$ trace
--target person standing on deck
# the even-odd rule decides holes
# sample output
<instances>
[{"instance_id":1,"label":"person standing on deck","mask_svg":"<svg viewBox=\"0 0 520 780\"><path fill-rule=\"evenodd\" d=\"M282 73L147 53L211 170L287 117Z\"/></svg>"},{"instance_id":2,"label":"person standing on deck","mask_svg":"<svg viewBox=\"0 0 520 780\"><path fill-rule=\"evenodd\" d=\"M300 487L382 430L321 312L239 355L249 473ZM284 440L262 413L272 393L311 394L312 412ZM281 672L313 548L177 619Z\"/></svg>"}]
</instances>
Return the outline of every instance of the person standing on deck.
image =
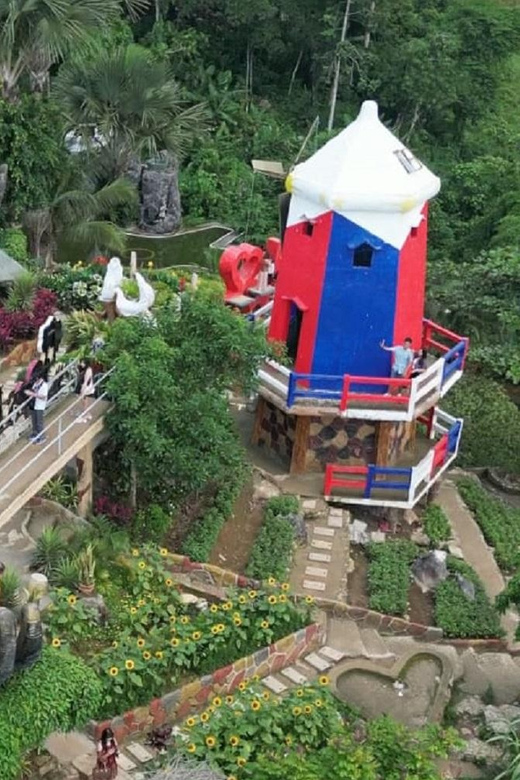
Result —
<instances>
[{"instance_id":1,"label":"person standing on deck","mask_svg":"<svg viewBox=\"0 0 520 780\"><path fill-rule=\"evenodd\" d=\"M49 388L47 372L43 371L41 375L33 385L32 390L26 390L25 394L34 399L31 410L32 418L32 433L29 440L34 444L39 444L46 440L43 435L44 425L44 412L46 408L48 398Z\"/></svg>"},{"instance_id":2,"label":"person standing on deck","mask_svg":"<svg viewBox=\"0 0 520 780\"><path fill-rule=\"evenodd\" d=\"M412 339L408 337L404 339L403 345L398 345L390 347L385 345L385 341L383 339L380 343L381 348L386 351L393 353L393 362L391 372L391 378L403 378L406 376L408 369L412 363L414 357L414 353L412 349Z\"/></svg>"}]
</instances>

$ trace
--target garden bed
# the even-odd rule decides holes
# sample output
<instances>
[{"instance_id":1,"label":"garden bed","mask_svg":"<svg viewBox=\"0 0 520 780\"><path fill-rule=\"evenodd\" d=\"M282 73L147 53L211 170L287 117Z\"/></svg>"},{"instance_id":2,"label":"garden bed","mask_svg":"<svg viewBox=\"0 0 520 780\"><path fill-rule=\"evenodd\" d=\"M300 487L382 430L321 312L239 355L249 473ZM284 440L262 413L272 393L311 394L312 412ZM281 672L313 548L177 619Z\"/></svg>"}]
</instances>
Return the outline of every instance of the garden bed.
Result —
<instances>
[{"instance_id":1,"label":"garden bed","mask_svg":"<svg viewBox=\"0 0 520 780\"><path fill-rule=\"evenodd\" d=\"M245 573L253 545L262 524L265 501L255 500L254 495L253 477L251 477L243 488L235 503L232 514L222 528L209 558L209 562L217 566L223 566L239 574Z\"/></svg>"}]
</instances>

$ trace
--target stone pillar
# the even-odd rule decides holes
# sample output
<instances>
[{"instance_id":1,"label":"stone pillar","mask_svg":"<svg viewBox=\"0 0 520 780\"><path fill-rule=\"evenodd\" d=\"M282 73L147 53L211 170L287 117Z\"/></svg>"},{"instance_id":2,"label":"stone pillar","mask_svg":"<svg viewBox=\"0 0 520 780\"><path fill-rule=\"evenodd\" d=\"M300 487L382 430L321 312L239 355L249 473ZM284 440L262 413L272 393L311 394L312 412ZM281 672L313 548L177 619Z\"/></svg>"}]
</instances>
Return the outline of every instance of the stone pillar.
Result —
<instances>
[{"instance_id":1,"label":"stone pillar","mask_svg":"<svg viewBox=\"0 0 520 780\"><path fill-rule=\"evenodd\" d=\"M291 474L297 474L305 472L306 468L306 457L309 444L310 422L310 417L306 416L298 416L296 419L296 428L291 460L290 471Z\"/></svg>"},{"instance_id":2,"label":"stone pillar","mask_svg":"<svg viewBox=\"0 0 520 780\"><path fill-rule=\"evenodd\" d=\"M86 517L92 506L93 492L93 473L92 440L79 451L77 456L78 478L77 488L78 496L78 514L82 517Z\"/></svg>"}]
</instances>

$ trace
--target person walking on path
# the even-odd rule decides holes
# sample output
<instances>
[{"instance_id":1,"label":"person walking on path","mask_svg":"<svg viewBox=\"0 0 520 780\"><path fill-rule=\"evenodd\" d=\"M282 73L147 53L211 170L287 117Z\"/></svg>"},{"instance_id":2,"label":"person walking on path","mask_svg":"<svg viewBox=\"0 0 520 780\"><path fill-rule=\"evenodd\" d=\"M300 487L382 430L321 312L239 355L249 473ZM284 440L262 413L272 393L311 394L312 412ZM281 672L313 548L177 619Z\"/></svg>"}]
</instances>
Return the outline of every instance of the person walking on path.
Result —
<instances>
[{"instance_id":1,"label":"person walking on path","mask_svg":"<svg viewBox=\"0 0 520 780\"><path fill-rule=\"evenodd\" d=\"M81 361L79 366L81 381L79 392L82 402L82 414L77 418L77 422L81 423L85 423L92 419L92 415L87 413L95 393L94 373L89 360L86 359Z\"/></svg>"},{"instance_id":2,"label":"person walking on path","mask_svg":"<svg viewBox=\"0 0 520 780\"><path fill-rule=\"evenodd\" d=\"M44 426L44 412L46 408L48 398L49 388L47 373L43 372L33 385L31 389L25 391L26 395L34 399L31 405L32 423L32 433L29 440L34 444L39 444L46 440L43 434Z\"/></svg>"},{"instance_id":3,"label":"person walking on path","mask_svg":"<svg viewBox=\"0 0 520 780\"><path fill-rule=\"evenodd\" d=\"M381 348L386 351L393 353L393 362L391 372L391 378L404 378L414 358L414 353L412 349L412 339L408 337L404 339L403 345L398 345L389 347L385 345L385 341L383 339L380 343Z\"/></svg>"},{"instance_id":4,"label":"person walking on path","mask_svg":"<svg viewBox=\"0 0 520 780\"><path fill-rule=\"evenodd\" d=\"M96 766L93 771L93 780L112 780L117 777L118 772L117 759L119 754L118 745L113 732L111 728L105 728L97 745L97 759Z\"/></svg>"}]
</instances>

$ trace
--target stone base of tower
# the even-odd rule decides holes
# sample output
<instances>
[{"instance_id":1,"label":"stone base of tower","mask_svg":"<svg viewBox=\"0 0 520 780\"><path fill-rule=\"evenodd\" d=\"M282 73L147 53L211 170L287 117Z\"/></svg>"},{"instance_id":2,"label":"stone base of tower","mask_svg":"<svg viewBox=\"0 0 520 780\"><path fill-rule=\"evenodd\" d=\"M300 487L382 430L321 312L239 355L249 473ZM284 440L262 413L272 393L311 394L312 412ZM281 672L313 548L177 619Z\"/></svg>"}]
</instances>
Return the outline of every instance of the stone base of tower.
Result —
<instances>
[{"instance_id":1,"label":"stone base of tower","mask_svg":"<svg viewBox=\"0 0 520 780\"><path fill-rule=\"evenodd\" d=\"M415 423L396 423L376 421L350 420L338 415L299 415L286 412L270 401L260 396L258 402L252 438L252 443L272 453L282 460L292 474L308 472L324 472L328 462L352 466L374 464L382 466L392 466L408 451L413 451L415 440Z\"/></svg>"}]
</instances>

